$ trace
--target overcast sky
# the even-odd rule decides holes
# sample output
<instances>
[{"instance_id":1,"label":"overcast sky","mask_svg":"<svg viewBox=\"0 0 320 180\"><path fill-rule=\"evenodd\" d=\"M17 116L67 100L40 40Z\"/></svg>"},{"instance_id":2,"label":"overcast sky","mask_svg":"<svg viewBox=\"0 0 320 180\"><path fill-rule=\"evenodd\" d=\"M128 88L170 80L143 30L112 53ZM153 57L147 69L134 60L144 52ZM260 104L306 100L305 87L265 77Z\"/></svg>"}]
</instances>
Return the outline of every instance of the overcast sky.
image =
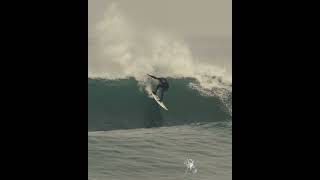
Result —
<instances>
[{"instance_id":1,"label":"overcast sky","mask_svg":"<svg viewBox=\"0 0 320 180\"><path fill-rule=\"evenodd\" d=\"M191 50L194 57L199 60L225 67L231 72L232 68L232 0L89 0L88 4L89 6L88 12L89 26L89 56L94 59L95 53L91 53L95 47L95 40L91 38L90 32L95 28L98 22L103 21L104 14L111 3L116 3L121 12L130 23L132 23L141 30L151 28L155 29L160 32L167 32L175 34L184 39Z\"/></svg>"},{"instance_id":2,"label":"overcast sky","mask_svg":"<svg viewBox=\"0 0 320 180\"><path fill-rule=\"evenodd\" d=\"M141 26L159 28L180 34L186 37L202 36L227 37L231 37L232 21L232 0L113 0L115 1L107 0L89 0L89 28L99 20L108 5L112 2L116 2L119 6L121 10L137 24Z\"/></svg>"}]
</instances>

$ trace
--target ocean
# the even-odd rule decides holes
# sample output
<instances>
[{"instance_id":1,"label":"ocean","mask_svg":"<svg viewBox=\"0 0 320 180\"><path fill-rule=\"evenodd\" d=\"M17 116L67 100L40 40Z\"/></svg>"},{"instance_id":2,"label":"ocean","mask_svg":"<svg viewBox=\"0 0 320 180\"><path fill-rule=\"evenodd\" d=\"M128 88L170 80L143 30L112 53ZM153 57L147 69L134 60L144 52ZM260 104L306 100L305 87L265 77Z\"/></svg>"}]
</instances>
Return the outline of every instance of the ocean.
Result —
<instances>
[{"instance_id":1,"label":"ocean","mask_svg":"<svg viewBox=\"0 0 320 180\"><path fill-rule=\"evenodd\" d=\"M133 78L111 80L98 78L88 78L88 166L89 180L136 180L140 179L161 180L195 179L226 180L232 180L232 89L216 88L204 91L195 88L197 83L195 79L189 78L169 78L170 87L164 96L164 102L170 111L165 111L148 94L146 86Z\"/></svg>"}]
</instances>

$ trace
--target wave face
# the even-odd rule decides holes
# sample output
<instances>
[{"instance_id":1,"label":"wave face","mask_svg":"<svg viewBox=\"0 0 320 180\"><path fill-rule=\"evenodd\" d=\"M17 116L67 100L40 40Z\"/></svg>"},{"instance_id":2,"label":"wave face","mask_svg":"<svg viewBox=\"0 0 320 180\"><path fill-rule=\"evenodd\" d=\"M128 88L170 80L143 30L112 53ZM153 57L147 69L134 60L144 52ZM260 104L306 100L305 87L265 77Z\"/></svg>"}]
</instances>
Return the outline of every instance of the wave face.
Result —
<instances>
[{"instance_id":1,"label":"wave face","mask_svg":"<svg viewBox=\"0 0 320 180\"><path fill-rule=\"evenodd\" d=\"M119 129L149 128L156 127L180 125L198 123L216 122L229 120L233 117L226 104L231 104L232 97L230 91L229 95L222 98L218 96L208 96L195 89L190 88L190 83L194 83L194 80L189 78L183 79L177 79L169 78L170 87L169 91L165 93L164 102L170 111L165 111L156 103L154 99L150 98L146 90L133 78L117 80L94 79L88 78L88 131L103 131Z\"/></svg>"}]
</instances>

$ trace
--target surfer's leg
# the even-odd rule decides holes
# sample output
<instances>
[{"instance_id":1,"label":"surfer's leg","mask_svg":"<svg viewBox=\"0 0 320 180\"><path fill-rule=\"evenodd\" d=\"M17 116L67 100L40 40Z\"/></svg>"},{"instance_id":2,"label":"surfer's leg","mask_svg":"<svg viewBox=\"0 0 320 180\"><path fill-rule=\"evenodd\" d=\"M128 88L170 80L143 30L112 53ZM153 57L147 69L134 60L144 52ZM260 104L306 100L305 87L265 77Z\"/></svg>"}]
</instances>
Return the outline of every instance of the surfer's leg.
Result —
<instances>
[{"instance_id":1,"label":"surfer's leg","mask_svg":"<svg viewBox=\"0 0 320 180\"><path fill-rule=\"evenodd\" d=\"M160 100L158 101L162 101L163 99L163 97L164 91L162 87L160 90Z\"/></svg>"},{"instance_id":2,"label":"surfer's leg","mask_svg":"<svg viewBox=\"0 0 320 180\"><path fill-rule=\"evenodd\" d=\"M168 91L168 88L166 87L161 86L161 92L160 90L161 94L160 101L162 101L164 94L164 92Z\"/></svg>"},{"instance_id":3,"label":"surfer's leg","mask_svg":"<svg viewBox=\"0 0 320 180\"><path fill-rule=\"evenodd\" d=\"M156 94L158 89L159 89L160 85L160 83L156 88L155 92L154 90L153 93L154 94Z\"/></svg>"}]
</instances>

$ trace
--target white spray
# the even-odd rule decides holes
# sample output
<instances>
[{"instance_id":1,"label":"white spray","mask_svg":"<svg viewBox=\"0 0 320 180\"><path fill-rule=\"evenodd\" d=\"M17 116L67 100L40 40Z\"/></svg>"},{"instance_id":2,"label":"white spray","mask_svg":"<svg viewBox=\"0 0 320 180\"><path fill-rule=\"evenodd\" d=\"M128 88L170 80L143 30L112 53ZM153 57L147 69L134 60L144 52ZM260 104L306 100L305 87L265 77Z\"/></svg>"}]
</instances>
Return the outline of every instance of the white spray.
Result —
<instances>
[{"instance_id":1,"label":"white spray","mask_svg":"<svg viewBox=\"0 0 320 180\"><path fill-rule=\"evenodd\" d=\"M142 27L136 27L133 22L129 19L121 12L116 4L112 3L106 10L103 18L89 34L89 53L88 76L92 78L96 77L110 79L122 79L130 77L134 77L145 90L151 92L151 86L146 75L147 73L159 76L178 78L191 77L199 81L195 84L190 84L190 87L203 92L213 92L212 89L217 88L221 88L231 90L231 76L227 74L225 69L211 64L205 63L193 57L191 51L185 42L180 38L172 34L155 31ZM208 95L218 95L213 93L205 93Z\"/></svg>"}]
</instances>

